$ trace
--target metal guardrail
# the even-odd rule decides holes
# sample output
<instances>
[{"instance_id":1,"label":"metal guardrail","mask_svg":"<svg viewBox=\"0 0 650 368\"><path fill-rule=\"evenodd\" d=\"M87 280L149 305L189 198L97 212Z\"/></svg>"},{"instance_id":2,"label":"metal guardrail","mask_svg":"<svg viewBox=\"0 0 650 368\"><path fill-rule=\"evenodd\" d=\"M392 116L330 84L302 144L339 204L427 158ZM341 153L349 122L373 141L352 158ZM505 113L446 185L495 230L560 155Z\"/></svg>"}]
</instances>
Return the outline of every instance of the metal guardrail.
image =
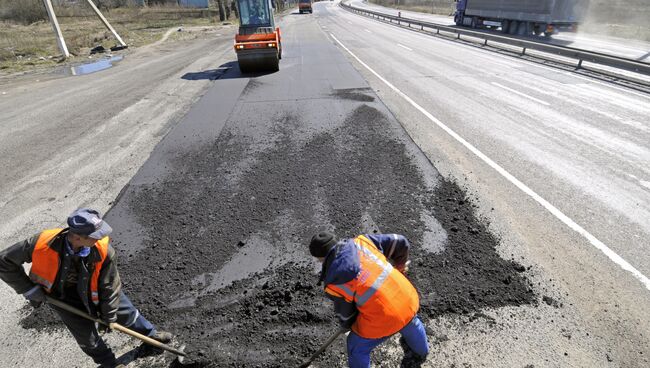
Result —
<instances>
[{"instance_id":1,"label":"metal guardrail","mask_svg":"<svg viewBox=\"0 0 650 368\"><path fill-rule=\"evenodd\" d=\"M553 45L539 42L475 31L423 21L357 8L341 2L340 6L355 13L368 15L372 17L400 25L405 24L411 29L413 25L419 26L422 31L426 29L434 29L438 35L441 31L456 34L459 40L462 36L467 36L484 40L484 45L487 45L489 41L520 47L522 47L522 56L529 49L575 59L578 60L577 68L581 68L583 61L647 75L650 75L650 64L621 57L564 46Z\"/></svg>"}]
</instances>

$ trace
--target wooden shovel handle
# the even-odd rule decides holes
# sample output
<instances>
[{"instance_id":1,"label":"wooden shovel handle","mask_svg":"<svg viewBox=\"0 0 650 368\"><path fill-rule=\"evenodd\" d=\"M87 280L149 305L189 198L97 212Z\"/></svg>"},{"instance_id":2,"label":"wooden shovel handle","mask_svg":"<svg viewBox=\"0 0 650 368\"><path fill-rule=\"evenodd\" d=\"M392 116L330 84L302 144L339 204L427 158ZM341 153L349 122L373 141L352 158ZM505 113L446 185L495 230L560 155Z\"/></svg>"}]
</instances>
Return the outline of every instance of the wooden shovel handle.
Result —
<instances>
[{"instance_id":1,"label":"wooden shovel handle","mask_svg":"<svg viewBox=\"0 0 650 368\"><path fill-rule=\"evenodd\" d=\"M341 327L340 329L331 336L326 341L310 358L299 366L299 368L304 368L309 367L314 360L324 351L342 334L348 331L348 329L346 328Z\"/></svg>"},{"instance_id":2,"label":"wooden shovel handle","mask_svg":"<svg viewBox=\"0 0 650 368\"><path fill-rule=\"evenodd\" d=\"M153 346L173 353L181 356L185 356L187 354L177 349L175 349L154 339L127 328L117 323L110 323L109 326L112 329L122 332L138 339L148 344Z\"/></svg>"},{"instance_id":3,"label":"wooden shovel handle","mask_svg":"<svg viewBox=\"0 0 650 368\"><path fill-rule=\"evenodd\" d=\"M69 312L102 325L108 326L110 328L125 333L155 347L168 351L180 356L186 356L186 353L177 349L171 347L149 337L127 328L117 323L113 323L107 324L99 318L95 318L84 312L50 296L46 296L46 301L51 304Z\"/></svg>"}]
</instances>

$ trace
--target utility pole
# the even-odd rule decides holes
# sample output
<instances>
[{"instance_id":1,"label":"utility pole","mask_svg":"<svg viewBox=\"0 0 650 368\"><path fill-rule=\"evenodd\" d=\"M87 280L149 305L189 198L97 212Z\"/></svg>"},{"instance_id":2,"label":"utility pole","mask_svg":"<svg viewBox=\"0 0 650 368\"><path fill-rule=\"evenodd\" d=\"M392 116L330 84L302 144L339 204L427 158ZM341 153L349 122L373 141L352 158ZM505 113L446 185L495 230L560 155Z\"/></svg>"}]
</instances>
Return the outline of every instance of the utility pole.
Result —
<instances>
[{"instance_id":1,"label":"utility pole","mask_svg":"<svg viewBox=\"0 0 650 368\"><path fill-rule=\"evenodd\" d=\"M99 10L91 0L87 0L88 3L109 31L114 35L117 40L123 47L127 47L126 43L121 38L109 23ZM48 2L51 0L47 0Z\"/></svg>"},{"instance_id":2,"label":"utility pole","mask_svg":"<svg viewBox=\"0 0 650 368\"><path fill-rule=\"evenodd\" d=\"M70 54L68 50L65 42L55 13L52 5L51 0L43 0L45 6L51 23L55 34L58 46L61 52L65 58L69 58Z\"/></svg>"}]
</instances>

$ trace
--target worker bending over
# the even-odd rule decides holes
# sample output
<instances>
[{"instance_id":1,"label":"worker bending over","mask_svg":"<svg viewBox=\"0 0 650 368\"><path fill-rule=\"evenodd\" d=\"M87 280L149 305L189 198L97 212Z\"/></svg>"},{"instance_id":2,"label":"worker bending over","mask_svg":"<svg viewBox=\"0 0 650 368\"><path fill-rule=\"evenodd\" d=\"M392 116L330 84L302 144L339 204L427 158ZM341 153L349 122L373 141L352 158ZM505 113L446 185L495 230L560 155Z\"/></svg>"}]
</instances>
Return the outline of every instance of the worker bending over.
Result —
<instances>
[{"instance_id":1,"label":"worker bending over","mask_svg":"<svg viewBox=\"0 0 650 368\"><path fill-rule=\"evenodd\" d=\"M347 339L348 361L350 368L370 368L370 352L395 333L399 332L402 337L400 341L405 349L405 365L420 366L428 354L428 344L424 326L416 315L419 308L419 298L416 290L404 274L407 270L409 244L405 236L393 234L360 235L353 239L336 240L334 233L322 232L312 237L310 244L310 253L322 262L321 280L324 284L326 294L334 303L335 311L342 325L351 329Z\"/></svg>"},{"instance_id":2,"label":"worker bending over","mask_svg":"<svg viewBox=\"0 0 650 368\"><path fill-rule=\"evenodd\" d=\"M68 228L46 230L28 239L15 244L0 253L0 278L28 300L32 306L39 307L46 299L46 295L60 300L76 308L87 312L92 316L97 316L107 324L115 322L163 343L169 343L173 337L170 333L159 331L147 320L143 317L121 290L121 282L118 272L115 251L109 243L109 235L112 231L111 227L103 221L98 212L91 209L78 209L67 218ZM103 367L125 367L118 363L114 354L99 335L95 323L55 306L50 305L60 317L84 352ZM32 266L28 277L23 268L23 264L32 262Z\"/></svg>"}]
</instances>

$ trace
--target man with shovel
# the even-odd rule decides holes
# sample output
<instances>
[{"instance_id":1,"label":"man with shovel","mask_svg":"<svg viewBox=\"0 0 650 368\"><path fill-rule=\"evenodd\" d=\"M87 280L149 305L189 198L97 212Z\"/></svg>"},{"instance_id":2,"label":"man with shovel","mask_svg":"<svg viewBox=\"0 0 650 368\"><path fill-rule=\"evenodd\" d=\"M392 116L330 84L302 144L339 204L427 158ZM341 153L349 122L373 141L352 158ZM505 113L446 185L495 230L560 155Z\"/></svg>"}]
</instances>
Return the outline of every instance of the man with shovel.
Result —
<instances>
[{"instance_id":1,"label":"man with shovel","mask_svg":"<svg viewBox=\"0 0 650 368\"><path fill-rule=\"evenodd\" d=\"M15 244L0 253L0 278L29 301L32 306L38 307L49 297L57 299L71 306L98 317L107 325L116 322L141 334L163 343L169 343L173 337L170 333L159 331L147 320L143 317L121 290L121 283L118 271L115 251L109 244L108 236L112 231L111 227L103 221L98 212L92 209L82 208L73 212L67 219L68 228L46 230L28 239ZM95 323L61 308L51 305L76 340L82 350L103 367L125 367L118 363L114 354L99 335ZM23 268L23 264L32 262L32 266L28 276Z\"/></svg>"},{"instance_id":2,"label":"man with shovel","mask_svg":"<svg viewBox=\"0 0 650 368\"><path fill-rule=\"evenodd\" d=\"M334 303L336 313L342 325L351 329L347 339L348 363L350 368L370 368L370 352L398 331L402 336L400 341L405 351L403 365L419 367L428 355L428 344L425 329L417 315L419 307L419 298L416 290L404 274L408 269L408 254L409 244L405 236L394 234L360 235L352 239L337 240L334 234L327 232L322 232L312 237L309 248L311 255L318 258L322 265L321 280L324 284L326 294Z\"/></svg>"}]
</instances>

